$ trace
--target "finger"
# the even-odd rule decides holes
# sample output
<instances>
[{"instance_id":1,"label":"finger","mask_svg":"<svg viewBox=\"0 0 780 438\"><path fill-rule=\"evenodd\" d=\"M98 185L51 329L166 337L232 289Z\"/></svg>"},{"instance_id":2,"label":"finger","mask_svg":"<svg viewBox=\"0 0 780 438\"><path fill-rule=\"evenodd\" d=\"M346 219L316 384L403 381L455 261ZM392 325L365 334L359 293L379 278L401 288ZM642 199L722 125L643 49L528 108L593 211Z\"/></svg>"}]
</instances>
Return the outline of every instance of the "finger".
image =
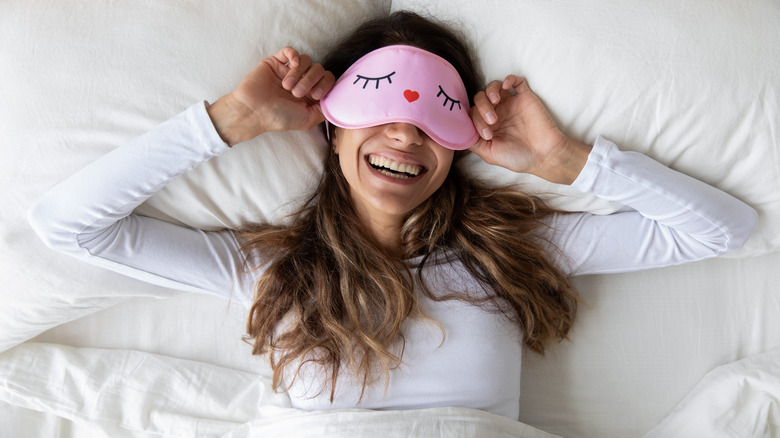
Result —
<instances>
[{"instance_id":1,"label":"finger","mask_svg":"<svg viewBox=\"0 0 780 438\"><path fill-rule=\"evenodd\" d=\"M282 80L282 87L290 92L298 83L301 78L312 65L312 60L307 54L303 54L298 56L298 62L289 64L290 69ZM300 95L295 97L301 97Z\"/></svg>"},{"instance_id":2,"label":"finger","mask_svg":"<svg viewBox=\"0 0 780 438\"><path fill-rule=\"evenodd\" d=\"M300 55L298 51L290 46L286 46L281 49L272 56L273 58L281 64L292 68L298 65L300 61Z\"/></svg>"},{"instance_id":3,"label":"finger","mask_svg":"<svg viewBox=\"0 0 780 438\"><path fill-rule=\"evenodd\" d=\"M292 90L292 94L296 97L300 98L305 96L308 94L316 100L314 96L314 88L326 74L325 69L319 64L314 64L305 72ZM321 92L321 90L317 93Z\"/></svg>"},{"instance_id":4,"label":"finger","mask_svg":"<svg viewBox=\"0 0 780 438\"><path fill-rule=\"evenodd\" d=\"M486 92L479 92L474 98L474 105L484 121L491 126L497 122L497 114L495 110L495 106L491 102L487 96Z\"/></svg>"},{"instance_id":5,"label":"finger","mask_svg":"<svg viewBox=\"0 0 780 438\"><path fill-rule=\"evenodd\" d=\"M310 129L326 120L318 102L308 108L306 127L306 129Z\"/></svg>"},{"instance_id":6,"label":"finger","mask_svg":"<svg viewBox=\"0 0 780 438\"><path fill-rule=\"evenodd\" d=\"M332 89L335 84L336 80L334 74L329 71L325 71L323 75L319 81L315 84L311 91L310 96L315 100L319 100Z\"/></svg>"},{"instance_id":7,"label":"finger","mask_svg":"<svg viewBox=\"0 0 780 438\"><path fill-rule=\"evenodd\" d=\"M502 85L502 90L510 90L510 89L519 94L523 91L530 89L525 78L513 74L509 74L505 79Z\"/></svg>"},{"instance_id":8,"label":"finger","mask_svg":"<svg viewBox=\"0 0 780 438\"><path fill-rule=\"evenodd\" d=\"M477 131L482 139L489 140L493 138L493 132L488 123L485 119L480 109L480 105L484 107L486 101L488 106L490 105L484 92L480 92L475 97L475 105L470 110L470 116Z\"/></svg>"},{"instance_id":9,"label":"finger","mask_svg":"<svg viewBox=\"0 0 780 438\"><path fill-rule=\"evenodd\" d=\"M468 149L468 150L472 152L478 156L482 159L487 162L486 158L487 156L487 152L491 145L491 140L486 140L480 137L477 142Z\"/></svg>"},{"instance_id":10,"label":"finger","mask_svg":"<svg viewBox=\"0 0 780 438\"><path fill-rule=\"evenodd\" d=\"M502 82L496 81L491 81L487 86L485 92L489 100L493 105L496 105L501 101L500 92L502 89Z\"/></svg>"}]
</instances>

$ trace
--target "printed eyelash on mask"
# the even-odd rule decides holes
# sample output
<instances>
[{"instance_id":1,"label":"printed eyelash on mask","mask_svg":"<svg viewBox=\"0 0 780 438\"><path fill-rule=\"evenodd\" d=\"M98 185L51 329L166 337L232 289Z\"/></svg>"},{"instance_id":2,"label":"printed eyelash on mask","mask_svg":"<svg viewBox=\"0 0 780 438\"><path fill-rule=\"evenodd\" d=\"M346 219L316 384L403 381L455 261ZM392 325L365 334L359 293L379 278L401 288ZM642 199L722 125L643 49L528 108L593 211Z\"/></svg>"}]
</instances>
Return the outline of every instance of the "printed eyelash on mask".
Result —
<instances>
[{"instance_id":1,"label":"printed eyelash on mask","mask_svg":"<svg viewBox=\"0 0 780 438\"><path fill-rule=\"evenodd\" d=\"M445 98L443 105L444 106L446 106L448 101L452 103L450 105L449 112L453 110L455 104L457 104L460 110L462 108L460 104L460 101L450 98L440 85L439 88L439 93L437 94L437 98L443 94L444 94Z\"/></svg>"},{"instance_id":2,"label":"printed eyelash on mask","mask_svg":"<svg viewBox=\"0 0 780 438\"><path fill-rule=\"evenodd\" d=\"M365 89L370 81L376 81L375 89L378 89L380 81L387 78L389 84L392 84L391 76L397 72L393 72L385 76L374 78L367 77L360 75L356 75L357 77L353 84L357 84L358 81L363 80L365 81L362 88Z\"/></svg>"}]
</instances>

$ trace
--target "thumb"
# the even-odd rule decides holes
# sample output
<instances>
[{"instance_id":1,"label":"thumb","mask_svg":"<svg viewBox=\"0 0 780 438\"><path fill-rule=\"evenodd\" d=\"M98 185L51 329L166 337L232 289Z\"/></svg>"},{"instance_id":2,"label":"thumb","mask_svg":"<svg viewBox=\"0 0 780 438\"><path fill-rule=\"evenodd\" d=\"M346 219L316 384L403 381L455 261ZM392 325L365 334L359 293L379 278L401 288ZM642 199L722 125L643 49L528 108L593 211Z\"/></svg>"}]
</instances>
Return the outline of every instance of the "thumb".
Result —
<instances>
[{"instance_id":1,"label":"thumb","mask_svg":"<svg viewBox=\"0 0 780 438\"><path fill-rule=\"evenodd\" d=\"M488 163L492 164L490 160L492 144L492 140L486 140L480 137L476 143L467 150L472 152L478 156L484 161Z\"/></svg>"},{"instance_id":2,"label":"thumb","mask_svg":"<svg viewBox=\"0 0 780 438\"><path fill-rule=\"evenodd\" d=\"M310 129L326 120L323 113L319 101L307 107L306 129Z\"/></svg>"}]
</instances>

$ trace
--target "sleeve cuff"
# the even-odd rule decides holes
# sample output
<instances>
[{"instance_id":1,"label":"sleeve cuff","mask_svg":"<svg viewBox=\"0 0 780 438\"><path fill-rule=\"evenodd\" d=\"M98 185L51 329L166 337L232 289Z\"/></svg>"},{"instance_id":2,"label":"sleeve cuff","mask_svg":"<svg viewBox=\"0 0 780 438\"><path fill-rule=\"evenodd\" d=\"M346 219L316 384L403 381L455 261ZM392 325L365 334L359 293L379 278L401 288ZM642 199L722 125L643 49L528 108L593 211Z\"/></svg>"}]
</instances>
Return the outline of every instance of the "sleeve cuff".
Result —
<instances>
[{"instance_id":1,"label":"sleeve cuff","mask_svg":"<svg viewBox=\"0 0 780 438\"><path fill-rule=\"evenodd\" d=\"M185 111L188 120L192 126L193 131L198 139L208 150L213 155L219 155L230 147L221 139L207 111L207 107L209 106L209 102L204 100L191 106Z\"/></svg>"},{"instance_id":2,"label":"sleeve cuff","mask_svg":"<svg viewBox=\"0 0 780 438\"><path fill-rule=\"evenodd\" d=\"M613 149L617 149L616 145L600 136L598 136L595 141L586 163L579 175L570 186L582 192L587 193L591 193L601 169L609 154Z\"/></svg>"}]
</instances>

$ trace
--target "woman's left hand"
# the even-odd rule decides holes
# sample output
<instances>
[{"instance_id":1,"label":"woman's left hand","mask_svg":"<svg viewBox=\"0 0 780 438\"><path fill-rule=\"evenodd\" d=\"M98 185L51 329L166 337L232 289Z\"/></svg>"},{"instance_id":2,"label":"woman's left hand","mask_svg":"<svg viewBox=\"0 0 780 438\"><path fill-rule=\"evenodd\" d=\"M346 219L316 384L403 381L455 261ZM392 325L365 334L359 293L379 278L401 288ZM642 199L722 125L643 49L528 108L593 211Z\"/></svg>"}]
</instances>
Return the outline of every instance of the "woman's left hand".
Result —
<instances>
[{"instance_id":1,"label":"woman's left hand","mask_svg":"<svg viewBox=\"0 0 780 438\"><path fill-rule=\"evenodd\" d=\"M571 184L579 174L586 161L591 148L586 144L570 138L562 133L540 100L529 87L525 79L510 74L503 82L493 81L481 92L475 96L475 106L471 108L470 114L481 139L470 149L488 163L501 166L516 172L533 174L549 181L562 184Z\"/></svg>"}]
</instances>

